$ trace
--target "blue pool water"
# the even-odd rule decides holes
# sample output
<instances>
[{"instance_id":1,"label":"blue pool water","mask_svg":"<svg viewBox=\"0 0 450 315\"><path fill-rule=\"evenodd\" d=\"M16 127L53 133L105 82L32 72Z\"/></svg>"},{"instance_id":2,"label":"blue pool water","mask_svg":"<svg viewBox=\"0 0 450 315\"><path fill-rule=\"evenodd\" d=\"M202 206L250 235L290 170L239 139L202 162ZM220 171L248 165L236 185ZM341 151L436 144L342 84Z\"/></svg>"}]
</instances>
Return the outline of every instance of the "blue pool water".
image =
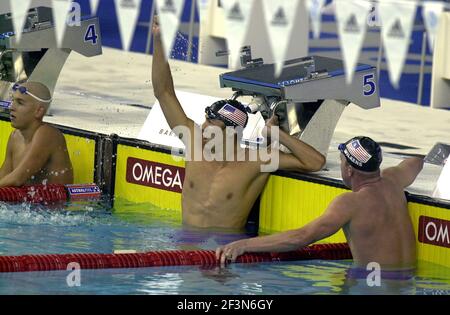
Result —
<instances>
[{"instance_id":1,"label":"blue pool water","mask_svg":"<svg viewBox=\"0 0 450 315\"><path fill-rule=\"evenodd\" d=\"M242 294L256 295L271 294L405 294L438 295L450 293L450 270L437 266L421 263L416 277L409 281L394 281L382 280L382 287L369 288L365 281L358 283L346 278L347 269L351 266L351 261L316 261L252 264L235 264L225 268L177 267L166 267L134 269L81 270L81 286L69 286L67 281L70 271L18 273L0 273L0 294L197 294L214 294L219 295ZM107 211L96 205L72 205L64 209L49 209L19 205L7 205L0 202L0 255L13 255L45 253L110 253L116 250L133 249L139 251L186 249L215 249L217 245L234 239L227 233L201 233L196 231L182 232L178 214L168 210L163 210L147 205L122 205L120 210Z\"/></svg>"}]
</instances>

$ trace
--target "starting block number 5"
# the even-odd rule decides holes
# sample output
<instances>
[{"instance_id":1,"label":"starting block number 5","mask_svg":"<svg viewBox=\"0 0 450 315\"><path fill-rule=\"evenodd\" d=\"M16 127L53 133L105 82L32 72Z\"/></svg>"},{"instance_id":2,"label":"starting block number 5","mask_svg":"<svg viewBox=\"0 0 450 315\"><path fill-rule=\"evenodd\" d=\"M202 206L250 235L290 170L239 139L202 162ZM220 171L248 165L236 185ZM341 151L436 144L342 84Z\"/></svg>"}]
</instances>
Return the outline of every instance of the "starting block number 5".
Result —
<instances>
[{"instance_id":1,"label":"starting block number 5","mask_svg":"<svg viewBox=\"0 0 450 315\"><path fill-rule=\"evenodd\" d=\"M376 91L376 83L374 82L375 78L375 74L372 73L364 76L363 89L364 96L372 96Z\"/></svg>"},{"instance_id":2,"label":"starting block number 5","mask_svg":"<svg viewBox=\"0 0 450 315\"><path fill-rule=\"evenodd\" d=\"M98 41L98 36L96 32L96 29L95 24L92 24L87 27L86 33L84 37L84 41L86 42L90 42L93 44L91 45L96 45Z\"/></svg>"}]
</instances>

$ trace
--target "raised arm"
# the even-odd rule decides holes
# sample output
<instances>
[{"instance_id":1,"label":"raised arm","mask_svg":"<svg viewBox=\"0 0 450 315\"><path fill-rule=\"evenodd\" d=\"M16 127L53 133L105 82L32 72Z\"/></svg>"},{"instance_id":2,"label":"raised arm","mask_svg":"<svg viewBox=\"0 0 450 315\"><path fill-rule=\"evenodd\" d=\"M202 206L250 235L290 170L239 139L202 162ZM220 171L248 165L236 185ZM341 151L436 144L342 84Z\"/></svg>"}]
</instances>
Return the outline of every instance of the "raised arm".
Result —
<instances>
[{"instance_id":1,"label":"raised arm","mask_svg":"<svg viewBox=\"0 0 450 315\"><path fill-rule=\"evenodd\" d=\"M159 101L160 105L169 125L172 129L178 126L185 126L191 129L194 127L193 121L188 118L182 108L176 96L174 88L173 81L169 65L165 57L161 37L160 30L157 17L155 16L153 28L154 40L154 50L152 68L152 82L155 96Z\"/></svg>"},{"instance_id":2,"label":"raised arm","mask_svg":"<svg viewBox=\"0 0 450 315\"><path fill-rule=\"evenodd\" d=\"M291 136L279 128L279 142L288 148L293 153L288 154L279 151L279 169L283 170L302 171L312 172L316 171L320 171L326 162L325 157L311 146L296 138ZM272 135L270 131L272 126L278 126L278 120L275 114L266 124L268 135Z\"/></svg>"},{"instance_id":3,"label":"raised arm","mask_svg":"<svg viewBox=\"0 0 450 315\"><path fill-rule=\"evenodd\" d=\"M413 157L415 158L409 158L403 161L397 166L388 168L382 171L382 177L386 177L389 178L399 185L400 187L405 188L411 185L414 181L423 168L424 160L421 158Z\"/></svg>"},{"instance_id":4,"label":"raised arm","mask_svg":"<svg viewBox=\"0 0 450 315\"><path fill-rule=\"evenodd\" d=\"M20 164L11 172L4 177L0 179L0 187L16 187L24 185L29 179L43 168L51 155L55 141L52 141L55 132L49 128L41 127L36 132L33 138L30 148L26 153Z\"/></svg>"},{"instance_id":5,"label":"raised arm","mask_svg":"<svg viewBox=\"0 0 450 315\"><path fill-rule=\"evenodd\" d=\"M351 193L347 193L336 198L329 206L323 215L301 228L268 236L246 239L231 243L223 247L219 247L216 251L216 257L223 265L227 259L233 262L241 255L245 253L256 252L282 252L293 251L323 239L334 234L341 228L351 220L352 215L351 200Z\"/></svg>"},{"instance_id":6,"label":"raised arm","mask_svg":"<svg viewBox=\"0 0 450 315\"><path fill-rule=\"evenodd\" d=\"M0 181L6 176L13 171L12 154L12 132L11 134L8 141L5 159L0 169Z\"/></svg>"}]
</instances>

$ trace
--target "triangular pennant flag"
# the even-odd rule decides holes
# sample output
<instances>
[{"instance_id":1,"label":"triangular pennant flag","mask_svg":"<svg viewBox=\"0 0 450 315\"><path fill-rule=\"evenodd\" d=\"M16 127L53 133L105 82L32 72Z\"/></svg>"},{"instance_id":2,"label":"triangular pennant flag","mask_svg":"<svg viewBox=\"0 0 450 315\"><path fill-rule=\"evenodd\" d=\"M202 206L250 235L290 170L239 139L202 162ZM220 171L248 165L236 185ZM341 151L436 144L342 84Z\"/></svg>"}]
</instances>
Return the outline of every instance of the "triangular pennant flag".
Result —
<instances>
[{"instance_id":1,"label":"triangular pennant flag","mask_svg":"<svg viewBox=\"0 0 450 315\"><path fill-rule=\"evenodd\" d=\"M335 15L335 1L333 0L331 2L323 6L323 8L321 10L322 15Z\"/></svg>"},{"instance_id":2,"label":"triangular pennant flag","mask_svg":"<svg viewBox=\"0 0 450 315\"><path fill-rule=\"evenodd\" d=\"M444 9L445 4L442 2L423 2L423 9L422 13L426 28L429 46L432 51L434 50L434 43L436 34L438 29L439 21L440 16Z\"/></svg>"},{"instance_id":3,"label":"triangular pennant flag","mask_svg":"<svg viewBox=\"0 0 450 315\"><path fill-rule=\"evenodd\" d=\"M115 5L121 36L123 49L127 51L130 49L140 10L141 4L141 0L115 0Z\"/></svg>"},{"instance_id":4,"label":"triangular pennant flag","mask_svg":"<svg viewBox=\"0 0 450 315\"><path fill-rule=\"evenodd\" d=\"M253 0L221 0L225 11L225 22L227 43L230 54L230 68L234 68L237 64L239 57L241 47L245 39L248 29L253 2Z\"/></svg>"},{"instance_id":5,"label":"triangular pennant flag","mask_svg":"<svg viewBox=\"0 0 450 315\"><path fill-rule=\"evenodd\" d=\"M100 0L90 0L91 15L93 15L93 16L97 14L97 11L99 3Z\"/></svg>"},{"instance_id":6,"label":"triangular pennant flag","mask_svg":"<svg viewBox=\"0 0 450 315\"><path fill-rule=\"evenodd\" d=\"M275 77L280 77L282 70L290 40L298 5L298 0L280 0L276 1L270 0L263 0L263 6L266 25L269 33L269 41L270 41L275 62Z\"/></svg>"},{"instance_id":7,"label":"triangular pennant flag","mask_svg":"<svg viewBox=\"0 0 450 315\"><path fill-rule=\"evenodd\" d=\"M180 16L182 12L184 5L184 0L156 0L157 7L158 11L159 21L161 28L161 36L166 58L169 59L171 54L180 22Z\"/></svg>"},{"instance_id":8,"label":"triangular pennant flag","mask_svg":"<svg viewBox=\"0 0 450 315\"><path fill-rule=\"evenodd\" d=\"M379 10L379 6L377 2L372 2L371 5L367 19L367 23L369 27L381 27L381 24L379 14L378 15Z\"/></svg>"},{"instance_id":9,"label":"triangular pennant flag","mask_svg":"<svg viewBox=\"0 0 450 315\"><path fill-rule=\"evenodd\" d=\"M372 4L367 1L361 0L335 0L336 8L336 14L341 47L345 66L347 83L350 84L353 78L355 68L357 64L367 28L367 17Z\"/></svg>"},{"instance_id":10,"label":"triangular pennant flag","mask_svg":"<svg viewBox=\"0 0 450 315\"><path fill-rule=\"evenodd\" d=\"M198 8L200 21L201 23L205 20L207 19L208 10L209 10L211 2L211 0L197 0L198 4Z\"/></svg>"},{"instance_id":11,"label":"triangular pennant flag","mask_svg":"<svg viewBox=\"0 0 450 315\"><path fill-rule=\"evenodd\" d=\"M55 22L56 42L58 43L58 47L61 47L64 39L64 34L66 33L67 21L67 15L72 4L72 0L53 0L53 19Z\"/></svg>"},{"instance_id":12,"label":"triangular pennant flag","mask_svg":"<svg viewBox=\"0 0 450 315\"><path fill-rule=\"evenodd\" d=\"M307 9L309 12L310 17L311 21L311 24L313 31L314 38L316 39L320 37L321 27L322 9L324 6L326 2L326 0L307 0L306 3Z\"/></svg>"},{"instance_id":13,"label":"triangular pennant flag","mask_svg":"<svg viewBox=\"0 0 450 315\"><path fill-rule=\"evenodd\" d=\"M20 42L21 37L26 19L28 15L29 8L32 0L19 0L21 1L14 0L10 0L10 7L12 12L14 31L15 29L16 43Z\"/></svg>"},{"instance_id":14,"label":"triangular pennant flag","mask_svg":"<svg viewBox=\"0 0 450 315\"><path fill-rule=\"evenodd\" d=\"M400 1L396 2L386 1L380 1L379 6L379 11L382 27L382 37L389 69L389 74L390 80L394 87L398 88L402 72L409 48L410 42L410 37L413 27L417 3L414 1Z\"/></svg>"}]
</instances>

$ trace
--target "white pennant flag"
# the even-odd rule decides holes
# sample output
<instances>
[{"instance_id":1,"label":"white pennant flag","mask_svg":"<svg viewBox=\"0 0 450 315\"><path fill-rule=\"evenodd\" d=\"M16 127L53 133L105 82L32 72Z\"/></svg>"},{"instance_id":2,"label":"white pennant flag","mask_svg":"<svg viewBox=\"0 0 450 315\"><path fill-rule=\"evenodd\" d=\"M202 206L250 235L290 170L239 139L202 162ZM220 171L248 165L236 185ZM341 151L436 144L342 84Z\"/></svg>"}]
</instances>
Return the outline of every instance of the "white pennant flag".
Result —
<instances>
[{"instance_id":1,"label":"white pennant flag","mask_svg":"<svg viewBox=\"0 0 450 315\"><path fill-rule=\"evenodd\" d=\"M324 6L326 2L326 0L307 0L306 5L309 12L314 38L316 39L320 37L321 27L322 9Z\"/></svg>"},{"instance_id":2,"label":"white pennant flag","mask_svg":"<svg viewBox=\"0 0 450 315\"><path fill-rule=\"evenodd\" d=\"M90 0L91 15L96 15L99 3L100 0Z\"/></svg>"},{"instance_id":3,"label":"white pennant flag","mask_svg":"<svg viewBox=\"0 0 450 315\"><path fill-rule=\"evenodd\" d=\"M170 59L170 57L180 22L180 16L182 12L184 5L184 0L156 0L157 8L158 10L159 22L161 29L161 37L165 53L167 59Z\"/></svg>"},{"instance_id":4,"label":"white pennant flag","mask_svg":"<svg viewBox=\"0 0 450 315\"><path fill-rule=\"evenodd\" d=\"M14 29L15 31L16 43L20 42L21 37L25 24L26 18L28 15L28 11L32 0L19 0L21 1L14 0L10 0L10 7L12 12Z\"/></svg>"},{"instance_id":5,"label":"white pennant flag","mask_svg":"<svg viewBox=\"0 0 450 315\"><path fill-rule=\"evenodd\" d=\"M406 58L408 53L410 42L410 37L413 27L417 3L414 1L399 1L395 2L387 1L380 1L379 6L379 11L382 27L382 32L383 44L385 49L387 62L389 69L389 75L391 83L397 88L399 87L399 83Z\"/></svg>"},{"instance_id":6,"label":"white pennant flag","mask_svg":"<svg viewBox=\"0 0 450 315\"><path fill-rule=\"evenodd\" d=\"M355 68L357 64L367 28L367 17L371 8L371 3L363 0L335 0L336 8L336 15L340 40L340 44L344 60L347 83L350 84L353 78Z\"/></svg>"},{"instance_id":7,"label":"white pennant flag","mask_svg":"<svg viewBox=\"0 0 450 315\"><path fill-rule=\"evenodd\" d=\"M67 25L67 17L72 1L70 0L53 0L53 15L55 26L56 37L58 46L61 47L63 42L64 37Z\"/></svg>"},{"instance_id":8,"label":"white pennant flag","mask_svg":"<svg viewBox=\"0 0 450 315\"><path fill-rule=\"evenodd\" d=\"M434 50L435 37L438 29L439 21L440 16L444 9L445 4L442 2L424 2L423 5L423 13L422 13L426 28L429 46L432 51Z\"/></svg>"},{"instance_id":9,"label":"white pennant flag","mask_svg":"<svg viewBox=\"0 0 450 315\"><path fill-rule=\"evenodd\" d=\"M448 160L445 164L438 180L437 184L433 193L433 197L436 198L445 199L450 200L450 160Z\"/></svg>"},{"instance_id":10,"label":"white pennant flag","mask_svg":"<svg viewBox=\"0 0 450 315\"><path fill-rule=\"evenodd\" d=\"M335 2L336 1L332 0L333 1L326 5L325 4L321 11L322 15L324 14L329 15L335 15Z\"/></svg>"},{"instance_id":11,"label":"white pennant flag","mask_svg":"<svg viewBox=\"0 0 450 315\"><path fill-rule=\"evenodd\" d=\"M115 6L121 35L122 45L123 49L127 51L130 49L140 10L141 4L141 0L115 0Z\"/></svg>"},{"instance_id":12,"label":"white pennant flag","mask_svg":"<svg viewBox=\"0 0 450 315\"><path fill-rule=\"evenodd\" d=\"M239 58L240 50L248 30L248 25L250 20L250 16L253 3L253 0L222 0L222 4L225 10L225 21L227 42L230 53L230 68L233 68L236 64Z\"/></svg>"},{"instance_id":13,"label":"white pennant flag","mask_svg":"<svg viewBox=\"0 0 450 315\"><path fill-rule=\"evenodd\" d=\"M282 71L294 23L295 16L297 12L298 4L298 0L280 0L276 1L270 0L263 0L263 6L266 25L269 33L269 41L270 41L275 62L275 76L279 77Z\"/></svg>"},{"instance_id":14,"label":"white pennant flag","mask_svg":"<svg viewBox=\"0 0 450 315\"><path fill-rule=\"evenodd\" d=\"M198 6L199 16L201 24L205 19L206 21L207 17L211 2L211 0L197 0Z\"/></svg>"}]
</instances>

